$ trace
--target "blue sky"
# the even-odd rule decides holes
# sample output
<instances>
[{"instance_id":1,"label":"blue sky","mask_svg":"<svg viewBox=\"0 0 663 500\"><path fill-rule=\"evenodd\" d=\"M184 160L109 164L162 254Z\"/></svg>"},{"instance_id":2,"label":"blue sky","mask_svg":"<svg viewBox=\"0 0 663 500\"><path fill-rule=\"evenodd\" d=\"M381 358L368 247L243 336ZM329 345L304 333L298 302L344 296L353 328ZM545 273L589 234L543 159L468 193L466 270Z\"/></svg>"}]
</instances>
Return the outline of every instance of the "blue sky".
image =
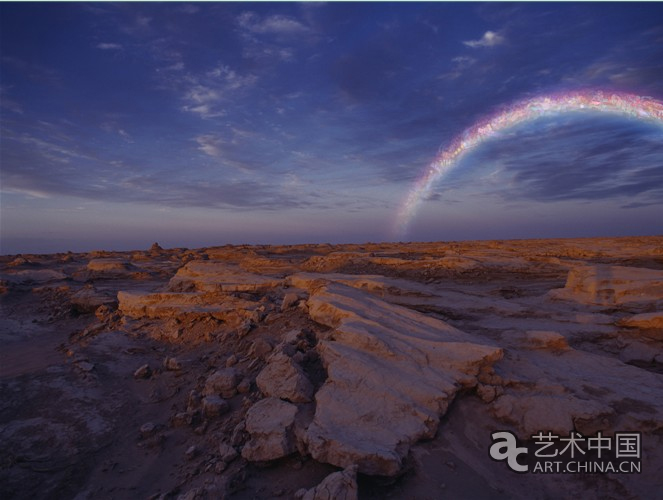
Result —
<instances>
[{"instance_id":1,"label":"blue sky","mask_svg":"<svg viewBox=\"0 0 663 500\"><path fill-rule=\"evenodd\" d=\"M393 222L414 181L438 152L467 127L509 103L542 94L596 88L663 98L663 4L657 3L93 3L5 3L0 3L1 253L144 248L156 240L164 246L194 247L232 243L366 242L394 240ZM663 129L647 122L610 116L572 114L541 119L519 126L464 156L452 175L437 185L412 222L407 240L442 240L646 234L663 234Z\"/></svg>"}]
</instances>

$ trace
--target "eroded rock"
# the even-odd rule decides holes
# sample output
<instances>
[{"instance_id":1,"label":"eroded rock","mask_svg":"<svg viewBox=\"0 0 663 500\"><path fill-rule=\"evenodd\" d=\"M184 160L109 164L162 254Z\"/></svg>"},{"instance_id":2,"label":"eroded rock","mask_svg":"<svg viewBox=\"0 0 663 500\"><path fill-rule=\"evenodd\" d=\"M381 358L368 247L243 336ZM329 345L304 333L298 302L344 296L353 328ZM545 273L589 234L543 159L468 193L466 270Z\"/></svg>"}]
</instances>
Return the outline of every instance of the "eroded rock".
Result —
<instances>
[{"instance_id":1,"label":"eroded rock","mask_svg":"<svg viewBox=\"0 0 663 500\"><path fill-rule=\"evenodd\" d=\"M593 265L589 266L576 266L570 270L565 287L551 292L551 298L571 300L583 303L607 306L630 304L654 304L662 301L663 293L663 271L642 268L602 265Z\"/></svg>"},{"instance_id":2,"label":"eroded rock","mask_svg":"<svg viewBox=\"0 0 663 500\"><path fill-rule=\"evenodd\" d=\"M277 352L268 359L268 363L259 374L256 379L257 386L264 395L278 397L293 402L298 403L311 402L313 394L313 387L301 367L285 354L281 352Z\"/></svg>"},{"instance_id":3,"label":"eroded rock","mask_svg":"<svg viewBox=\"0 0 663 500\"><path fill-rule=\"evenodd\" d=\"M297 496L303 500L357 500L358 496L358 488L356 479L358 466L352 465L341 471L333 473L328 476L317 486L307 491L302 492Z\"/></svg>"},{"instance_id":4,"label":"eroded rock","mask_svg":"<svg viewBox=\"0 0 663 500\"><path fill-rule=\"evenodd\" d=\"M203 394L207 396L210 395L219 395L224 398L232 398L237 392L237 386L241 379L241 376L237 369L231 367L218 370L207 378Z\"/></svg>"},{"instance_id":5,"label":"eroded rock","mask_svg":"<svg viewBox=\"0 0 663 500\"><path fill-rule=\"evenodd\" d=\"M262 400L251 407L247 413L246 420L246 431L250 434L250 439L242 449L242 457L250 461L269 461L284 457L296 451L296 447L293 430L298 407L274 397L270 397Z\"/></svg>"},{"instance_id":6,"label":"eroded rock","mask_svg":"<svg viewBox=\"0 0 663 500\"><path fill-rule=\"evenodd\" d=\"M315 459L342 467L357 464L360 472L390 476L399 473L411 444L435 434L440 420L459 389L476 386L479 371L502 357L502 349L479 343L478 339L435 319L399 306L389 304L358 290L337 284L315 285L308 302L311 318L334 328L330 340L319 342L318 349L328 374L326 382L316 394L316 413L306 435L309 451Z\"/></svg>"}]
</instances>

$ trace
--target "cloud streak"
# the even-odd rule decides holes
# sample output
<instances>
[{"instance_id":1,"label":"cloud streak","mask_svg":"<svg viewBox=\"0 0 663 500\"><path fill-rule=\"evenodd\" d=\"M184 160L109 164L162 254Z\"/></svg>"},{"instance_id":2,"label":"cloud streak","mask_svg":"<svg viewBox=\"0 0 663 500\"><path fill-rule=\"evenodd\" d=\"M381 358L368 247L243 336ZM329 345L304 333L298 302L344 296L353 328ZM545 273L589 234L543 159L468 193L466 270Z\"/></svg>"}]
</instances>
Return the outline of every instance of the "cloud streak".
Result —
<instances>
[{"instance_id":1,"label":"cloud streak","mask_svg":"<svg viewBox=\"0 0 663 500\"><path fill-rule=\"evenodd\" d=\"M463 44L471 48L492 47L503 44L505 41L504 37L498 33L491 31L486 31L480 39L474 40L464 41Z\"/></svg>"}]
</instances>

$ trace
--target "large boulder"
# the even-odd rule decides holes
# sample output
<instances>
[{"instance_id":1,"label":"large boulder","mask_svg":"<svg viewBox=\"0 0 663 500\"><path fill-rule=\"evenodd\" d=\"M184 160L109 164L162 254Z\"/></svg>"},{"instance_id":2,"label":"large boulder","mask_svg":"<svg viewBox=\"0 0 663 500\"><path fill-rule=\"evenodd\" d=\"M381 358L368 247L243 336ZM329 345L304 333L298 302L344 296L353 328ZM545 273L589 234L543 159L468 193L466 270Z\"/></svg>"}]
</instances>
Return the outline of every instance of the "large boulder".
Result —
<instances>
[{"instance_id":1,"label":"large boulder","mask_svg":"<svg viewBox=\"0 0 663 500\"><path fill-rule=\"evenodd\" d=\"M246 418L246 431L250 434L250 439L242 450L242 457L249 461L269 461L284 457L296 451L296 445L294 433L294 428L297 406L273 397L269 397L259 401L248 410Z\"/></svg>"}]
</instances>

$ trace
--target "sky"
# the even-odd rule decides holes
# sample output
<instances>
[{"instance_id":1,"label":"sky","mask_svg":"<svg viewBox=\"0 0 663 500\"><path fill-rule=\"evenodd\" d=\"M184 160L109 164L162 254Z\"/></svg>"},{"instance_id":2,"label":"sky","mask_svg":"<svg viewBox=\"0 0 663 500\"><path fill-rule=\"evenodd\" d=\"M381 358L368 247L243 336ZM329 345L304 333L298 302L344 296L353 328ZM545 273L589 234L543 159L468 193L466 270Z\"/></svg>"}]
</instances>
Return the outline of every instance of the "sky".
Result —
<instances>
[{"instance_id":1,"label":"sky","mask_svg":"<svg viewBox=\"0 0 663 500\"><path fill-rule=\"evenodd\" d=\"M599 89L663 99L663 3L489 3L397 2L21 3L1 2L0 13L0 254L142 249L157 241L164 247L197 247L230 244L283 244L607 236L663 234L663 126L643 120L595 113L562 113L519 124L463 155L451 174L435 185L412 219L406 234L394 233L394 223L405 198L432 160L468 127L516 101L554 93Z\"/></svg>"}]
</instances>

